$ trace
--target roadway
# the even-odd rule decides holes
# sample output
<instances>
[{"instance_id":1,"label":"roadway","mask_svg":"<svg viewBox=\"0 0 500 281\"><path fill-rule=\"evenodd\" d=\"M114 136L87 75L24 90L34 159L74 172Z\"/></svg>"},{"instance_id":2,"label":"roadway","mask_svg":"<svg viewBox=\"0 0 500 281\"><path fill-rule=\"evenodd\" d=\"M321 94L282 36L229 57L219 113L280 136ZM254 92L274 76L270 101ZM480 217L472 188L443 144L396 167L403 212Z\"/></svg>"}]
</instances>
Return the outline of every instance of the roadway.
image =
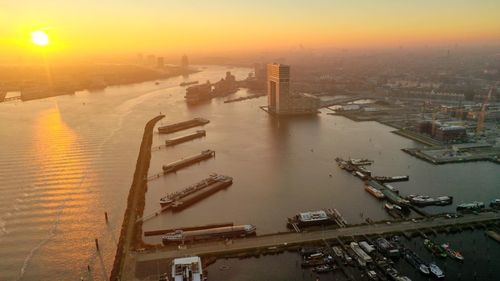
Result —
<instances>
[{"instance_id":1,"label":"roadway","mask_svg":"<svg viewBox=\"0 0 500 281\"><path fill-rule=\"evenodd\" d=\"M135 258L136 262L145 262L163 259L172 259L177 257L198 255L219 254L230 252L239 252L250 251L255 249L319 241L326 239L333 239L343 236L374 235L395 232L414 231L414 230L461 225L472 223L478 223L495 220L500 220L500 213L492 212L484 212L486 213L471 214L456 218L435 217L414 222L410 221L395 222L353 226L344 228L333 229L296 233L282 233L238 239L234 239L230 243L214 242L194 244L190 244L184 249L170 250L163 249L150 252L136 253Z\"/></svg>"}]
</instances>

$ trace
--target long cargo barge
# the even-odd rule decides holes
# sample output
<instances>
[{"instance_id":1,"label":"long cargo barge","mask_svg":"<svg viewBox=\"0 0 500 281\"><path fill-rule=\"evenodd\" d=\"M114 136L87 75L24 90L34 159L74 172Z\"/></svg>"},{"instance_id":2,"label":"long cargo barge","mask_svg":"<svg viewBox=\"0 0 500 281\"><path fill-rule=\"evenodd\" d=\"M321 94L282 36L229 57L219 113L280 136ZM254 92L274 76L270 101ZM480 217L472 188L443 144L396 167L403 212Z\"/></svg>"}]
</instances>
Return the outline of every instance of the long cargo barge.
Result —
<instances>
[{"instance_id":1,"label":"long cargo barge","mask_svg":"<svg viewBox=\"0 0 500 281\"><path fill-rule=\"evenodd\" d=\"M206 136L206 131L204 130L197 130L196 132L186 135L170 139L166 140L165 143L166 146L172 146L198 138Z\"/></svg>"},{"instance_id":2,"label":"long cargo barge","mask_svg":"<svg viewBox=\"0 0 500 281\"><path fill-rule=\"evenodd\" d=\"M188 242L192 242L201 240L205 240L221 238L230 238L245 237L257 234L256 233L256 227L253 225L239 225L235 226L221 227L215 228L199 230L187 231L178 230L174 232L168 233L162 237L162 242L165 244L171 243Z\"/></svg>"},{"instance_id":3,"label":"long cargo barge","mask_svg":"<svg viewBox=\"0 0 500 281\"><path fill-rule=\"evenodd\" d=\"M366 191L379 200L384 198L385 196L382 192L373 187L369 185L365 185L365 191Z\"/></svg>"},{"instance_id":4,"label":"long cargo barge","mask_svg":"<svg viewBox=\"0 0 500 281\"><path fill-rule=\"evenodd\" d=\"M210 122L209 120L202 118L195 118L193 119L173 124L162 126L158 128L158 132L161 134L166 134L175 132L195 127L204 125Z\"/></svg>"},{"instance_id":5,"label":"long cargo barge","mask_svg":"<svg viewBox=\"0 0 500 281\"><path fill-rule=\"evenodd\" d=\"M164 229L148 231L144 231L144 235L147 236L153 236L162 235L180 230L185 231L198 230L215 228L232 226L235 224L231 223L214 223L216 224L203 225L197 226L185 227L170 229Z\"/></svg>"},{"instance_id":6,"label":"long cargo barge","mask_svg":"<svg viewBox=\"0 0 500 281\"><path fill-rule=\"evenodd\" d=\"M443 206L452 204L453 200L453 196L441 196L434 198L424 195L409 195L407 198L411 203L417 206L422 207L434 205L439 206Z\"/></svg>"},{"instance_id":7,"label":"long cargo barge","mask_svg":"<svg viewBox=\"0 0 500 281\"><path fill-rule=\"evenodd\" d=\"M199 154L188 157L168 164L163 166L162 168L165 174L167 173L174 172L180 169L181 168L188 166L201 161L215 157L215 151L211 150L204 150Z\"/></svg>"},{"instance_id":8,"label":"long cargo barge","mask_svg":"<svg viewBox=\"0 0 500 281\"><path fill-rule=\"evenodd\" d=\"M178 85L182 86L187 86L197 84L200 82L198 81L185 81L187 82L183 82Z\"/></svg>"},{"instance_id":9,"label":"long cargo barge","mask_svg":"<svg viewBox=\"0 0 500 281\"><path fill-rule=\"evenodd\" d=\"M383 183L388 182L409 181L409 176L374 176L373 179Z\"/></svg>"},{"instance_id":10,"label":"long cargo barge","mask_svg":"<svg viewBox=\"0 0 500 281\"><path fill-rule=\"evenodd\" d=\"M182 191L170 194L160 199L160 203L162 210L171 209L175 211L179 211L207 197L220 190L228 187L232 184L233 180L231 177L216 174L212 174L210 177L203 180L182 190Z\"/></svg>"}]
</instances>

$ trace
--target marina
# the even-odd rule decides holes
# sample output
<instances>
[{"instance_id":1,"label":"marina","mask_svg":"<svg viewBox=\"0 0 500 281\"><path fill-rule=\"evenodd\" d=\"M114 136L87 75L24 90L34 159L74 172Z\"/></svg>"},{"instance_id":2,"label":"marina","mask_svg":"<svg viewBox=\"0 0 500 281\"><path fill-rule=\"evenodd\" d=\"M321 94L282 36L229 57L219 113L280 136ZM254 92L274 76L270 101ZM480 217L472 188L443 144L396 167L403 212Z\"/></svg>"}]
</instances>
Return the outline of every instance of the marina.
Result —
<instances>
[{"instance_id":1,"label":"marina","mask_svg":"<svg viewBox=\"0 0 500 281\"><path fill-rule=\"evenodd\" d=\"M158 127L158 132L161 134L167 134L176 132L180 131L199 126L202 126L209 123L210 121L206 119L202 118L195 118L193 119L181 122L168 125L166 125Z\"/></svg>"},{"instance_id":2,"label":"marina","mask_svg":"<svg viewBox=\"0 0 500 281\"><path fill-rule=\"evenodd\" d=\"M198 256L206 260L216 259L214 269L218 269L219 260L225 260L232 257L240 259L246 259L257 256L263 259L267 255L282 255L288 252L298 253L298 270L309 271L318 274L334 274L340 280L359 280L363 275L370 276L377 276L377 280L420 280L417 276L433 276L441 278L449 273L443 270L443 260L434 261L412 243L405 242L402 237L398 236L401 232L397 231L386 232L381 229L389 226L381 223L371 234L365 234L357 233L352 235L343 231L336 238L329 235L319 236L318 240L299 243L291 242L276 241L277 237L262 236L253 236L242 239L235 239L228 243L221 250L220 242L191 243L181 250L184 255L191 256ZM416 236L408 238L420 240L421 234L417 229L434 228L442 233L441 228L449 226L445 221L434 219L435 226L428 225L429 221L423 225L413 228L416 224L408 224L413 230L406 229L405 231L415 231ZM151 263L155 253L142 253L137 257L139 265ZM498 225L499 221L498 215L496 220L486 221L475 225L472 229L481 229ZM254 242L261 240L275 241L274 247L264 243L258 248L247 248ZM161 260L169 261L169 252L163 252ZM207 266L209 277L213 278L214 271L209 269L214 265ZM459 221L477 218L477 216L470 216L458 219ZM206 252L210 248L215 249L220 248L215 252ZM468 228L468 226L458 223L458 227ZM235 249L243 246L240 251ZM372 271L370 275L365 274ZM451 275L456 277L456 273Z\"/></svg>"}]
</instances>

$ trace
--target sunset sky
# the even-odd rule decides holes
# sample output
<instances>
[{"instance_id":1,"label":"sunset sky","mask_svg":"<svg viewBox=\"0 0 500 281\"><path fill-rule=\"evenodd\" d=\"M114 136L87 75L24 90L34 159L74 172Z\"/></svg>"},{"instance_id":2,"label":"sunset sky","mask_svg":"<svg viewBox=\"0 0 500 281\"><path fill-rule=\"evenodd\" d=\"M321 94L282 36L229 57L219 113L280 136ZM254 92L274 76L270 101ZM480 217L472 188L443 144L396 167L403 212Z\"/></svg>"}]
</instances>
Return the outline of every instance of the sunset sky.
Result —
<instances>
[{"instance_id":1,"label":"sunset sky","mask_svg":"<svg viewBox=\"0 0 500 281\"><path fill-rule=\"evenodd\" d=\"M44 51L60 55L72 56L121 54L142 52L205 53L252 51L287 48L301 44L307 47L376 47L418 44L491 43L500 43L500 0L485 0L467 1L461 0L419 1L373 0L357 1L314 0L309 1L277 0L259 1L217 0L211 1L189 0L93 0L79 1L57 0L46 1L36 0L2 0L0 5L0 52L4 55L19 55L37 52L37 46L30 43L30 33L36 30L44 30L49 34L51 42Z\"/></svg>"}]
</instances>

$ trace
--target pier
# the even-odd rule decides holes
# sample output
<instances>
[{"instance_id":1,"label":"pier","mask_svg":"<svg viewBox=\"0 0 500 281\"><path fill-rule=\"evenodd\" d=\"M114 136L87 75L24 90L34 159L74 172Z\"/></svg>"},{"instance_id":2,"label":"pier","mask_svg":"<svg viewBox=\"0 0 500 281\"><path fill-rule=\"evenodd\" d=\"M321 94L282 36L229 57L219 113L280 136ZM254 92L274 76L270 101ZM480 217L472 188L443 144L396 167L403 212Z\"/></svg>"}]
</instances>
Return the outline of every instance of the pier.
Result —
<instances>
[{"instance_id":1,"label":"pier","mask_svg":"<svg viewBox=\"0 0 500 281\"><path fill-rule=\"evenodd\" d=\"M136 218L141 217L144 209L145 201L145 194L147 187L147 181L146 179L149 168L151 156L151 149L153 138L153 133L154 127L158 121L166 116L160 115L147 122L145 127L132 184L129 192L126 211L125 212L112 270L111 269L110 280L122 280L123 268L127 268L126 264L130 264L128 252L129 253L134 249L142 242L142 224L136 224Z\"/></svg>"},{"instance_id":2,"label":"pier","mask_svg":"<svg viewBox=\"0 0 500 281\"><path fill-rule=\"evenodd\" d=\"M209 123L210 121L206 119L202 118L195 118L190 120L172 124L159 127L157 131L161 134L167 134L176 132L180 131L194 127L201 126Z\"/></svg>"},{"instance_id":3,"label":"pier","mask_svg":"<svg viewBox=\"0 0 500 281\"><path fill-rule=\"evenodd\" d=\"M200 138L206 136L206 131L204 130L197 130L196 132L186 135L170 139L166 140L165 142L165 146L172 146L195 139Z\"/></svg>"},{"instance_id":4,"label":"pier","mask_svg":"<svg viewBox=\"0 0 500 281\"><path fill-rule=\"evenodd\" d=\"M296 233L292 232L265 235L232 240L232 243L211 242L195 244L190 245L188 248L175 250L166 248L149 252L139 253L135 254L139 267L141 262L147 262L165 259L172 259L180 256L205 255L223 255L241 252L250 252L260 249L266 249L274 247L287 247L305 244L337 239L343 237L405 233L412 233L424 230L433 229L439 229L445 227L473 227L480 226L491 223L497 223L500 219L500 214L495 212L487 212L474 215L466 215L462 217L449 219L442 217L433 217L415 222L409 221L394 222L389 224L381 222L367 225L366 224L334 229L313 231Z\"/></svg>"},{"instance_id":5,"label":"pier","mask_svg":"<svg viewBox=\"0 0 500 281\"><path fill-rule=\"evenodd\" d=\"M191 165L199 162L205 160L215 157L215 151L211 150L204 150L199 154L188 157L168 164L162 167L164 174L171 173L169 172L174 172L180 169Z\"/></svg>"}]
</instances>

